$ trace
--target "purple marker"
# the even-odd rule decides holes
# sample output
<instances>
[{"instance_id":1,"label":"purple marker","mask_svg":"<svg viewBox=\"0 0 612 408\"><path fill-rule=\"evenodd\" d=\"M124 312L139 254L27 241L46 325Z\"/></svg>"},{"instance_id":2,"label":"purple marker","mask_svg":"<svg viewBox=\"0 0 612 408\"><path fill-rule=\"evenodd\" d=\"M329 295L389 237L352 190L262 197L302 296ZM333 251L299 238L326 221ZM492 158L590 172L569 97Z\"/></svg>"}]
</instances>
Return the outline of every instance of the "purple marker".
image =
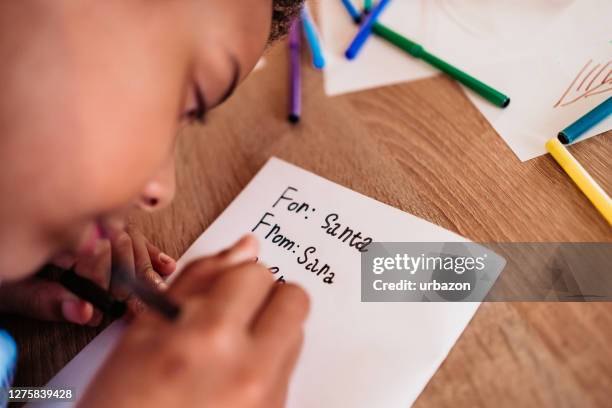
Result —
<instances>
[{"instance_id":1,"label":"purple marker","mask_svg":"<svg viewBox=\"0 0 612 408\"><path fill-rule=\"evenodd\" d=\"M296 123L300 121L301 107L301 85L300 62L301 25L300 19L296 18L290 29L289 34L290 73L290 102L288 120L292 123Z\"/></svg>"}]
</instances>

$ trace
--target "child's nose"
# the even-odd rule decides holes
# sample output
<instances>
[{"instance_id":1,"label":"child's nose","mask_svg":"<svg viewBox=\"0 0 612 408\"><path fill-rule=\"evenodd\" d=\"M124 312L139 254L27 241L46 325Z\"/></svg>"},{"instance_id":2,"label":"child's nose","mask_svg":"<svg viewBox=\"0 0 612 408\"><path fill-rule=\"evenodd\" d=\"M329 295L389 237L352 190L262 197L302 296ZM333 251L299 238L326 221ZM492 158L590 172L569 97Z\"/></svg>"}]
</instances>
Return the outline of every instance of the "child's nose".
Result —
<instances>
[{"instance_id":1,"label":"child's nose","mask_svg":"<svg viewBox=\"0 0 612 408\"><path fill-rule=\"evenodd\" d=\"M157 175L146 184L138 201L138 206L145 211L155 211L168 205L173 199L175 192L175 172L174 159L171 159Z\"/></svg>"}]
</instances>

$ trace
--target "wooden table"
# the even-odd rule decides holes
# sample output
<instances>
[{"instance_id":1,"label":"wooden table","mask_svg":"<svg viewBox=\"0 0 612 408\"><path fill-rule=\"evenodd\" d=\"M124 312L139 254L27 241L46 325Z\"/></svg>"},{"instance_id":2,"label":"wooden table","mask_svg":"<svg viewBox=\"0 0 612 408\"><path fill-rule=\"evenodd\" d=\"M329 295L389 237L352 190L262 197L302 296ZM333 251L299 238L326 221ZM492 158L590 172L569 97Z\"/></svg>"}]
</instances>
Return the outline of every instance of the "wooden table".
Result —
<instances>
[{"instance_id":1,"label":"wooden table","mask_svg":"<svg viewBox=\"0 0 612 408\"><path fill-rule=\"evenodd\" d=\"M286 122L288 80L286 47L279 45L269 52L266 68L253 74L227 103L209 116L207 126L184 129L178 148L178 195L173 206L155 215L135 217L149 237L169 254L178 257L213 221L271 156L276 156L357 191L477 241L612 241L612 229L549 156L521 163L455 83L444 76L332 98L324 96L321 74L305 67L303 121L295 128ZM612 389L612 303L484 303L417 402L416 407L531 406L571 407L610 406ZM22 353L16 383L41 386L97 334L99 329L36 322L20 318L6 318L1 322L16 336ZM607 191L612 191L612 131L570 149Z\"/></svg>"}]
</instances>

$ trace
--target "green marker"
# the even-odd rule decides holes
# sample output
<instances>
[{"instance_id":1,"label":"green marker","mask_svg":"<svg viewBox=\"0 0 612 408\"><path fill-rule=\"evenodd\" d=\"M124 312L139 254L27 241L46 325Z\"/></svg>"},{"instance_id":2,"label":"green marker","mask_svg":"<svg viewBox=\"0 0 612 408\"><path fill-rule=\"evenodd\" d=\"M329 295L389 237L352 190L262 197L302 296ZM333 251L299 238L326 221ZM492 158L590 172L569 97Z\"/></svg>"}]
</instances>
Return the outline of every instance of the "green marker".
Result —
<instances>
[{"instance_id":1,"label":"green marker","mask_svg":"<svg viewBox=\"0 0 612 408\"><path fill-rule=\"evenodd\" d=\"M460 82L497 106L504 108L508 106L510 102L510 98L502 93L487 85L466 73L433 55L428 52L420 45L404 37L380 23L374 23L372 30L375 34L384 39L415 57L421 59Z\"/></svg>"},{"instance_id":2,"label":"green marker","mask_svg":"<svg viewBox=\"0 0 612 408\"><path fill-rule=\"evenodd\" d=\"M372 0L364 0L364 12L367 13L372 9Z\"/></svg>"}]
</instances>

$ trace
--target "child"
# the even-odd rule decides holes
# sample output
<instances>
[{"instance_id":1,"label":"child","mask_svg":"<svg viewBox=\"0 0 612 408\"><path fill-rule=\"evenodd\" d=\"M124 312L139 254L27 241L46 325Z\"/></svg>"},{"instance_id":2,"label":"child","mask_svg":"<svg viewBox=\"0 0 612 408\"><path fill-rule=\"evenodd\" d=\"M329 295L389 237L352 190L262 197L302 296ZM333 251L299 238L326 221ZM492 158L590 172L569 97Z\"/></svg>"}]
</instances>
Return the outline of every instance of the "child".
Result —
<instances>
[{"instance_id":1,"label":"child","mask_svg":"<svg viewBox=\"0 0 612 408\"><path fill-rule=\"evenodd\" d=\"M126 211L135 206L151 212L171 201L174 189L173 152L177 130L183 121L202 121L207 111L224 101L252 69L268 42L284 34L299 9L300 0L160 0L156 1L96 0L26 0L0 2L0 77L3 83L0 98L0 251L0 310L24 313L46 319L63 319L82 324L98 324L101 317L90 304L74 297L58 285L31 276L48 261L75 268L78 273L111 290L110 261L128 265L134 274L163 286L161 277L174 271L174 261L154 247L133 227L123 231L122 220ZM189 265L168 290L168 295L183 307L179 320L171 324L147 310L135 318L120 343L87 390L76 390L83 407L196 406L282 406L290 374L299 352L308 301L303 291L292 284L276 286L266 268L249 262L257 255L257 243L247 236L225 252Z\"/></svg>"}]
</instances>

